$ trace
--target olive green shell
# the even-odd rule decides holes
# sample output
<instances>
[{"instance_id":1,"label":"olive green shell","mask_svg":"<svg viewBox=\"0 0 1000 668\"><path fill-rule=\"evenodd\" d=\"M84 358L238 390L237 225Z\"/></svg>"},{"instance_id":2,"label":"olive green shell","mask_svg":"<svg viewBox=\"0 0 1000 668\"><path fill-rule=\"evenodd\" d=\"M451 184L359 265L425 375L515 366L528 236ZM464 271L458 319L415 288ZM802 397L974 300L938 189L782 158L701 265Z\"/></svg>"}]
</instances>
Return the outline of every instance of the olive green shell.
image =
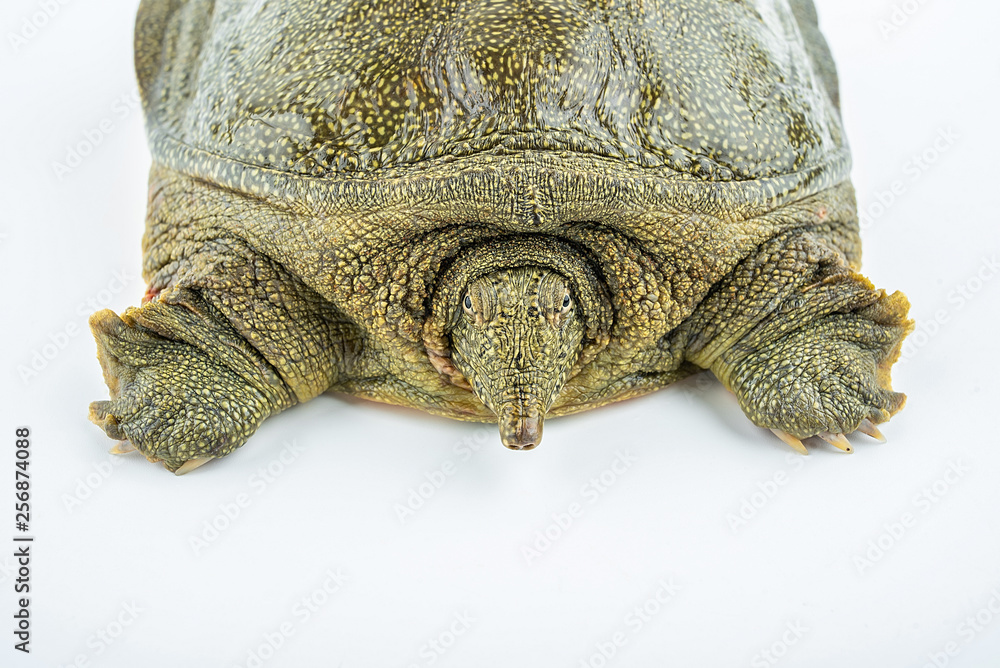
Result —
<instances>
[{"instance_id":1,"label":"olive green shell","mask_svg":"<svg viewBox=\"0 0 1000 668\"><path fill-rule=\"evenodd\" d=\"M836 79L809 0L669 0L580 2L547 0L313 1L143 0L137 20L136 61L154 160L184 173L240 191L296 198L308 178L311 192L344 184L416 176L474 155L504 155L533 151L591 157L668 181L710 183L725 189L729 207L744 202L767 209L845 181L850 164L837 108Z\"/></svg>"}]
</instances>

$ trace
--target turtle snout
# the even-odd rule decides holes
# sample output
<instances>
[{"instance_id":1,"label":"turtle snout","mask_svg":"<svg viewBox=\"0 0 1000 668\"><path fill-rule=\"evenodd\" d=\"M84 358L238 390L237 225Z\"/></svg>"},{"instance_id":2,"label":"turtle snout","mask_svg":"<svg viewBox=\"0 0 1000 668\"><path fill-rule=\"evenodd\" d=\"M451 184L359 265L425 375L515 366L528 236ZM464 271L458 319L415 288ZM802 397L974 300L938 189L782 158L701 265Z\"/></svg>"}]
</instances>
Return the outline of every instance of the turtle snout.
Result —
<instances>
[{"instance_id":1,"label":"turtle snout","mask_svg":"<svg viewBox=\"0 0 1000 668\"><path fill-rule=\"evenodd\" d=\"M504 403L498 412L498 421L501 439L505 447L514 450L529 450L534 448L540 443L543 429L543 413L538 402L524 402L518 401Z\"/></svg>"}]
</instances>

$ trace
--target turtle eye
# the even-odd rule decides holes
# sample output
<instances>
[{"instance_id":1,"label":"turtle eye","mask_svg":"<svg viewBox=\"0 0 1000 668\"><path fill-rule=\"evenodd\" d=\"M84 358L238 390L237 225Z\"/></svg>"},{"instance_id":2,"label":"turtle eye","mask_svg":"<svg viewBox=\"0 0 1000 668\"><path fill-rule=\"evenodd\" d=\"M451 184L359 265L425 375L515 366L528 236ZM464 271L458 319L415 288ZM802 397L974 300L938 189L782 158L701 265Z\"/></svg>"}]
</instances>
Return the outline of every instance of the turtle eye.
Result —
<instances>
[{"instance_id":1,"label":"turtle eye","mask_svg":"<svg viewBox=\"0 0 1000 668\"><path fill-rule=\"evenodd\" d=\"M463 299L462 304L464 310L468 315L473 316L475 313L473 309L473 304L470 295L466 294Z\"/></svg>"},{"instance_id":2,"label":"turtle eye","mask_svg":"<svg viewBox=\"0 0 1000 668\"><path fill-rule=\"evenodd\" d=\"M560 313L564 314L568 312L572 306L572 299L568 291L564 296L562 301Z\"/></svg>"}]
</instances>

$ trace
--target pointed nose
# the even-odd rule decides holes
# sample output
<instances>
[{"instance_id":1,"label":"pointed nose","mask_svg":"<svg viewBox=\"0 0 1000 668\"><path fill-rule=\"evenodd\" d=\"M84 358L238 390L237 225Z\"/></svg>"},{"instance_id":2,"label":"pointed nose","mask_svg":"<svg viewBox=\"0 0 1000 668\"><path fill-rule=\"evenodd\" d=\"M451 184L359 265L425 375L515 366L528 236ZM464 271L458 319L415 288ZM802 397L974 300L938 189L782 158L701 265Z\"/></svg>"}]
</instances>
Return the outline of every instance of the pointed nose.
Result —
<instances>
[{"instance_id":1,"label":"pointed nose","mask_svg":"<svg viewBox=\"0 0 1000 668\"><path fill-rule=\"evenodd\" d=\"M502 443L508 448L515 450L530 450L537 446L541 441L543 426L543 414L540 406L537 401L510 401L503 404L498 412L498 422Z\"/></svg>"}]
</instances>

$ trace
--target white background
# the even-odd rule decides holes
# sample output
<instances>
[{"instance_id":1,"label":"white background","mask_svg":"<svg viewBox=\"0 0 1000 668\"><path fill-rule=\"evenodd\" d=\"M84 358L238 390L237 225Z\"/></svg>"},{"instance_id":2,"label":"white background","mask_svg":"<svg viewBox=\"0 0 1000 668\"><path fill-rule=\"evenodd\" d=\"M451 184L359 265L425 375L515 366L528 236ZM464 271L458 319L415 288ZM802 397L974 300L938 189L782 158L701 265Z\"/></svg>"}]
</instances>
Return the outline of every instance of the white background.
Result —
<instances>
[{"instance_id":1,"label":"white background","mask_svg":"<svg viewBox=\"0 0 1000 668\"><path fill-rule=\"evenodd\" d=\"M729 394L709 378L693 379L652 396L546 424L545 444L529 454L506 451L490 428L329 395L272 419L238 452L180 479L136 456L117 458L104 454L112 442L85 420L89 401L107 397L85 318L98 306L120 310L141 300L140 251L148 162L140 112L127 106L134 91L131 29L136 2L65 2L35 33L24 32L43 2L6 0L0 10L2 75L0 266L3 299L0 485L0 543L0 663L5 666L427 666L710 666L907 667L1000 665L1000 610L1000 452L997 435L997 278L990 267L1000 250L996 176L1000 6L993 2L908 0L897 31L882 34L894 6L886 0L822 0L820 18L840 68L844 114L855 157L853 177L869 224L864 231L865 272L878 286L907 292L919 327L894 375L896 388L909 393L908 407L885 427L886 446L857 435L853 456L816 442L804 459L746 420ZM32 428L32 654L13 652L13 440L16 425ZM395 509L449 461L454 472L406 522ZM635 459L602 494L583 487L611 467L620 451ZM71 172L58 175L54 164L97 132L101 139ZM523 553L546 529L557 538L533 560ZM583 510L564 531L553 520L575 503ZM617 636L625 641L607 661L598 652ZM463 438L486 445L465 460ZM888 206L877 205L896 180L898 194ZM640 624L632 610L645 604L653 612ZM926 151L933 162L921 169L912 160ZM427 643L436 639L451 646L439 655ZM334 590L328 571L347 581ZM30 34L15 46L10 34Z\"/></svg>"}]
</instances>

